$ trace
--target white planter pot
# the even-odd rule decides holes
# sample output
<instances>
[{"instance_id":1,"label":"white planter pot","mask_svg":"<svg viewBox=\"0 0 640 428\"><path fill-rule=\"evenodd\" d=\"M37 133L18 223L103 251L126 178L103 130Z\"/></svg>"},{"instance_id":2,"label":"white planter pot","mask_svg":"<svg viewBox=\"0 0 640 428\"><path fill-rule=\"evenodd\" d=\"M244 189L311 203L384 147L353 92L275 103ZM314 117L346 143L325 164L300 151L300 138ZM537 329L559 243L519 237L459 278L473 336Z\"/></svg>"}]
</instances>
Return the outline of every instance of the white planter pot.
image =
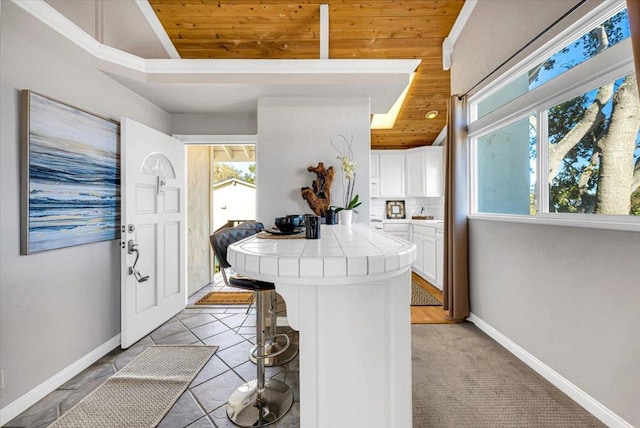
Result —
<instances>
[{"instance_id":1,"label":"white planter pot","mask_svg":"<svg viewBox=\"0 0 640 428\"><path fill-rule=\"evenodd\" d=\"M339 224L346 225L351 225L352 223L352 219L353 211L351 210L342 210L338 212L339 222Z\"/></svg>"}]
</instances>

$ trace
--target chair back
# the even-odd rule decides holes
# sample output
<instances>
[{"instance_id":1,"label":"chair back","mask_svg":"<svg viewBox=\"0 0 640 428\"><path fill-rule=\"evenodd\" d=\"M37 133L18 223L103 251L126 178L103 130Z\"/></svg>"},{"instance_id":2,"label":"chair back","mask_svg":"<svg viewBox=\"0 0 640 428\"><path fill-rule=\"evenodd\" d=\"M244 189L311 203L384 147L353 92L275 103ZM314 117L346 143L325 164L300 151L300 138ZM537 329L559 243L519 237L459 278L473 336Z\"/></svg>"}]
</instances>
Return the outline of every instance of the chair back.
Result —
<instances>
[{"instance_id":1,"label":"chair back","mask_svg":"<svg viewBox=\"0 0 640 428\"><path fill-rule=\"evenodd\" d=\"M264 230L264 226L263 223L255 221L250 221L241 223L237 226L235 227L242 228L247 228L254 229L256 233L258 233L263 230Z\"/></svg>"},{"instance_id":2,"label":"chair back","mask_svg":"<svg viewBox=\"0 0 640 428\"><path fill-rule=\"evenodd\" d=\"M210 242L213 249L214 253L218 260L222 269L232 267L227 260L227 250L229 245L256 234L265 227L260 222L252 222L244 227L241 225L231 228L222 229L210 236Z\"/></svg>"}]
</instances>

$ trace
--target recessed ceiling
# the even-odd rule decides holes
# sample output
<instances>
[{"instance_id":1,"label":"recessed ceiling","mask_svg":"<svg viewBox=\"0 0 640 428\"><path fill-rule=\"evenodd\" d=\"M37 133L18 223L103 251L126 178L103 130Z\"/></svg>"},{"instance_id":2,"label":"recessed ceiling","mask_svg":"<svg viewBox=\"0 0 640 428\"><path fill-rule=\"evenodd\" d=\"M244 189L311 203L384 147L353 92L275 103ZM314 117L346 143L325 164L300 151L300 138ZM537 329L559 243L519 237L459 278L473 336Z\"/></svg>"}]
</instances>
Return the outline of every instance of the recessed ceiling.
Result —
<instances>
[{"instance_id":1,"label":"recessed ceiling","mask_svg":"<svg viewBox=\"0 0 640 428\"><path fill-rule=\"evenodd\" d=\"M373 149L407 148L432 144L445 125L446 114L439 114L435 119L427 120L424 115L431 110L446 112L446 105L450 92L449 72L442 69L442 43L449 33L463 5L465 0L391 1L370 0L365 3L355 1L343 0L339 2L325 2L329 7L329 58L390 59L418 59L422 60L403 106L393 128L372 130L371 143ZM244 0L149 0L154 10L182 58L239 59L318 59L320 54L320 2L304 2Z\"/></svg>"}]
</instances>

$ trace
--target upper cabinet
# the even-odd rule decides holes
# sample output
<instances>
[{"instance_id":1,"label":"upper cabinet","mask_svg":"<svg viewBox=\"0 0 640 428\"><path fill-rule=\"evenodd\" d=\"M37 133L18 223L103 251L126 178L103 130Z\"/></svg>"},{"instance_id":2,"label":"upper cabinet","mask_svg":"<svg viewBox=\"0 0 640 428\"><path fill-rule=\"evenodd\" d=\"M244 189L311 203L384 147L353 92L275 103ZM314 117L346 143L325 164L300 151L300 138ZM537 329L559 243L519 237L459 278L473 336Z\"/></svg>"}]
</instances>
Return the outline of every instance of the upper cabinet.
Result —
<instances>
[{"instance_id":1,"label":"upper cabinet","mask_svg":"<svg viewBox=\"0 0 640 428\"><path fill-rule=\"evenodd\" d=\"M379 161L380 154L373 152L371 154L371 158L370 173L371 177L370 186L370 194L372 198L379 197Z\"/></svg>"},{"instance_id":2,"label":"upper cabinet","mask_svg":"<svg viewBox=\"0 0 640 428\"><path fill-rule=\"evenodd\" d=\"M404 188L405 184L405 150L385 150L383 151L372 151L372 155L371 174L372 178L371 197L387 197L400 198L405 196ZM374 176L377 171L377 177Z\"/></svg>"},{"instance_id":3,"label":"upper cabinet","mask_svg":"<svg viewBox=\"0 0 640 428\"><path fill-rule=\"evenodd\" d=\"M426 146L413 149L403 150L384 150L371 152L371 197L403 198L408 197L441 197L444 193L444 148L439 146Z\"/></svg>"},{"instance_id":4,"label":"upper cabinet","mask_svg":"<svg viewBox=\"0 0 640 428\"><path fill-rule=\"evenodd\" d=\"M405 196L410 197L439 197L443 196L443 175L444 147L435 146L428 146L411 149L405 151L406 163L406 175Z\"/></svg>"}]
</instances>

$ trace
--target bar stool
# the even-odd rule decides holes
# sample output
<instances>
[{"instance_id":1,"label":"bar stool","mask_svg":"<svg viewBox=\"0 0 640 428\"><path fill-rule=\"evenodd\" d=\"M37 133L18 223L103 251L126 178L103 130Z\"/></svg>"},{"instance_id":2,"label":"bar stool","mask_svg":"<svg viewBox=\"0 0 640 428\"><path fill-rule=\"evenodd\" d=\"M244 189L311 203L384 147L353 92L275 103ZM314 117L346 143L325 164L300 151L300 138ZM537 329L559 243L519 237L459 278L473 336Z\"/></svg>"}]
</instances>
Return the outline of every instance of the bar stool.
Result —
<instances>
[{"instance_id":1,"label":"bar stool","mask_svg":"<svg viewBox=\"0 0 640 428\"><path fill-rule=\"evenodd\" d=\"M236 389L229 398L227 404L227 416L235 424L244 427L260 427L268 425L282 418L289 410L293 403L293 392L287 384L276 379L265 379L265 357L275 357L280 354L265 355L265 325L264 300L267 293L271 293L275 288L275 284L235 275L227 278L224 269L231 267L227 260L227 250L229 245L240 240L253 235L258 232L253 228L240 226L215 232L209 239L220 264L224 280L231 286L256 292L256 341L257 379L247 382ZM288 336L280 335L285 337L286 347L278 352L281 354L285 352L290 343Z\"/></svg>"},{"instance_id":2,"label":"bar stool","mask_svg":"<svg viewBox=\"0 0 640 428\"><path fill-rule=\"evenodd\" d=\"M266 367L271 367L283 365L293 360L298 355L298 345L287 340L283 340L283 335L277 333L277 293L273 290L269 292L270 307L269 311L270 317L270 331L265 343L265 356L264 363ZM265 228L262 222L244 222L235 227L255 230L255 234L261 231ZM249 356L251 361L257 365L257 345L254 345L250 350ZM223 280L227 286L231 286L224 270L222 268Z\"/></svg>"},{"instance_id":3,"label":"bar stool","mask_svg":"<svg viewBox=\"0 0 640 428\"><path fill-rule=\"evenodd\" d=\"M277 334L277 293L273 289L269 295L270 303L270 334L265 343L265 366L270 367L283 365L294 359L298 353L298 347L295 343L291 343L282 340L282 334ZM250 351L250 359L253 363L257 363L257 344Z\"/></svg>"}]
</instances>

